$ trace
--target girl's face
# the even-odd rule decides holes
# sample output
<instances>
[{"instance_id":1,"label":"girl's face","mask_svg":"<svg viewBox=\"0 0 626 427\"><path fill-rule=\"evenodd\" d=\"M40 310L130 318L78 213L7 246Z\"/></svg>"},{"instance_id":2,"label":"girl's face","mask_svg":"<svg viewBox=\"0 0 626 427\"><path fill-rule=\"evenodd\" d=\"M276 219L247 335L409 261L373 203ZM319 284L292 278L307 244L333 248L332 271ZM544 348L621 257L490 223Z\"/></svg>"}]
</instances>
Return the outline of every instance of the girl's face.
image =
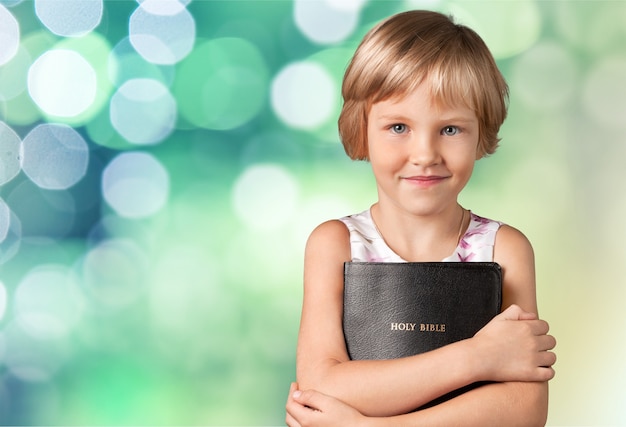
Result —
<instances>
[{"instance_id":1,"label":"girl's face","mask_svg":"<svg viewBox=\"0 0 626 427\"><path fill-rule=\"evenodd\" d=\"M425 84L422 84L402 98L394 98L373 104L368 115L367 133L369 158L377 183L380 204L392 204L414 214L427 215L440 213L447 208L456 207L458 195L469 180L476 160L479 135L478 119L473 111L463 106L448 107L435 102L430 98Z\"/></svg>"}]
</instances>

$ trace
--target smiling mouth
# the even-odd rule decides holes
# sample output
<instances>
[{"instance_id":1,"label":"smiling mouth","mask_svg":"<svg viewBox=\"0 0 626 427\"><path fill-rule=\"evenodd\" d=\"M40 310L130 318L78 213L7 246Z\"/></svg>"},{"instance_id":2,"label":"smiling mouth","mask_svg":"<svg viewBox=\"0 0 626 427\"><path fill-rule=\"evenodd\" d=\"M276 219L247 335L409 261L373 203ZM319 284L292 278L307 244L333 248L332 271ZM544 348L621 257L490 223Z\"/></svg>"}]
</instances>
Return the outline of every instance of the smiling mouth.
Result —
<instances>
[{"instance_id":1,"label":"smiling mouth","mask_svg":"<svg viewBox=\"0 0 626 427\"><path fill-rule=\"evenodd\" d=\"M432 175L434 176L412 176L402 177L402 179L413 181L421 181L425 182L434 181L439 181L443 180L447 178L446 176L436 176Z\"/></svg>"},{"instance_id":2,"label":"smiling mouth","mask_svg":"<svg viewBox=\"0 0 626 427\"><path fill-rule=\"evenodd\" d=\"M448 178L447 176L408 176L406 177L401 177L403 180L416 185L424 187L432 186L442 182Z\"/></svg>"}]
</instances>

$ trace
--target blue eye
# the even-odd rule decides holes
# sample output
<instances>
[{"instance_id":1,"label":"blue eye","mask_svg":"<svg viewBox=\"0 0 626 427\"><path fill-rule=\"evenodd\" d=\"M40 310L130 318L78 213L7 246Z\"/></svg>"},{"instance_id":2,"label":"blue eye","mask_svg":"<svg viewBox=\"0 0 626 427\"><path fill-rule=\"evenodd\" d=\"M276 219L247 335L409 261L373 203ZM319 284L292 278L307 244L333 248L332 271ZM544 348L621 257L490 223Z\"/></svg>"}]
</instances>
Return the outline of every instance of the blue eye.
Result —
<instances>
[{"instance_id":1,"label":"blue eye","mask_svg":"<svg viewBox=\"0 0 626 427\"><path fill-rule=\"evenodd\" d=\"M442 129L442 133L445 135L449 136L453 136L459 133L459 128L455 126L447 126Z\"/></svg>"},{"instance_id":2,"label":"blue eye","mask_svg":"<svg viewBox=\"0 0 626 427\"><path fill-rule=\"evenodd\" d=\"M391 130L393 133L400 134L404 133L407 129L406 125L402 124L395 124L391 126Z\"/></svg>"}]
</instances>

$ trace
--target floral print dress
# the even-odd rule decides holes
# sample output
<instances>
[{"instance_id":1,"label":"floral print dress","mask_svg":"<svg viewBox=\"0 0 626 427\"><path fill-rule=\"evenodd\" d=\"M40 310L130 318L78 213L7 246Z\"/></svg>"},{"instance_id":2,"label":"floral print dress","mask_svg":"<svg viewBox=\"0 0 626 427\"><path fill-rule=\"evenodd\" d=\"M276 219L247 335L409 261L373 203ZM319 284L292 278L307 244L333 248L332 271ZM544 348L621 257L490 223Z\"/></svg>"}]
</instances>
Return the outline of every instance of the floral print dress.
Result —
<instances>
[{"instance_id":1,"label":"floral print dress","mask_svg":"<svg viewBox=\"0 0 626 427\"><path fill-rule=\"evenodd\" d=\"M373 222L370 209L360 213L340 218L350 231L351 257L353 262L407 262L389 248ZM470 212L470 223L454 252L441 261L448 262L492 262L496 234L502 223L482 217Z\"/></svg>"}]
</instances>

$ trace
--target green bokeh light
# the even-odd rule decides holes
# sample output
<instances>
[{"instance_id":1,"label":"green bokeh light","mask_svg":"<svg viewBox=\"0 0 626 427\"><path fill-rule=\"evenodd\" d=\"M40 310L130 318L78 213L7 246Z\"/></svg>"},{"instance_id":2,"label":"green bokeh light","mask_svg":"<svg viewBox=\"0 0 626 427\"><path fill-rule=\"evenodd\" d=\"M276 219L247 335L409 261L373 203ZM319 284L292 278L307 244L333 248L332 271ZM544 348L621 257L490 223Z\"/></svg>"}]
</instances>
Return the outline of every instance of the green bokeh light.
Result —
<instances>
[{"instance_id":1,"label":"green bokeh light","mask_svg":"<svg viewBox=\"0 0 626 427\"><path fill-rule=\"evenodd\" d=\"M500 2L496 1L475 1L473 2L458 2L450 4L449 9L457 21L466 25L473 29L482 37L496 59L502 59L514 56L530 48L539 38L542 28L542 18L537 4L533 1Z\"/></svg>"},{"instance_id":2,"label":"green bokeh light","mask_svg":"<svg viewBox=\"0 0 626 427\"><path fill-rule=\"evenodd\" d=\"M200 41L192 53L180 63L172 90L178 102L180 114L195 126L209 129L222 130L233 129L246 123L259 113L266 99L269 76L265 61L257 48L246 40L232 37Z\"/></svg>"}]
</instances>

